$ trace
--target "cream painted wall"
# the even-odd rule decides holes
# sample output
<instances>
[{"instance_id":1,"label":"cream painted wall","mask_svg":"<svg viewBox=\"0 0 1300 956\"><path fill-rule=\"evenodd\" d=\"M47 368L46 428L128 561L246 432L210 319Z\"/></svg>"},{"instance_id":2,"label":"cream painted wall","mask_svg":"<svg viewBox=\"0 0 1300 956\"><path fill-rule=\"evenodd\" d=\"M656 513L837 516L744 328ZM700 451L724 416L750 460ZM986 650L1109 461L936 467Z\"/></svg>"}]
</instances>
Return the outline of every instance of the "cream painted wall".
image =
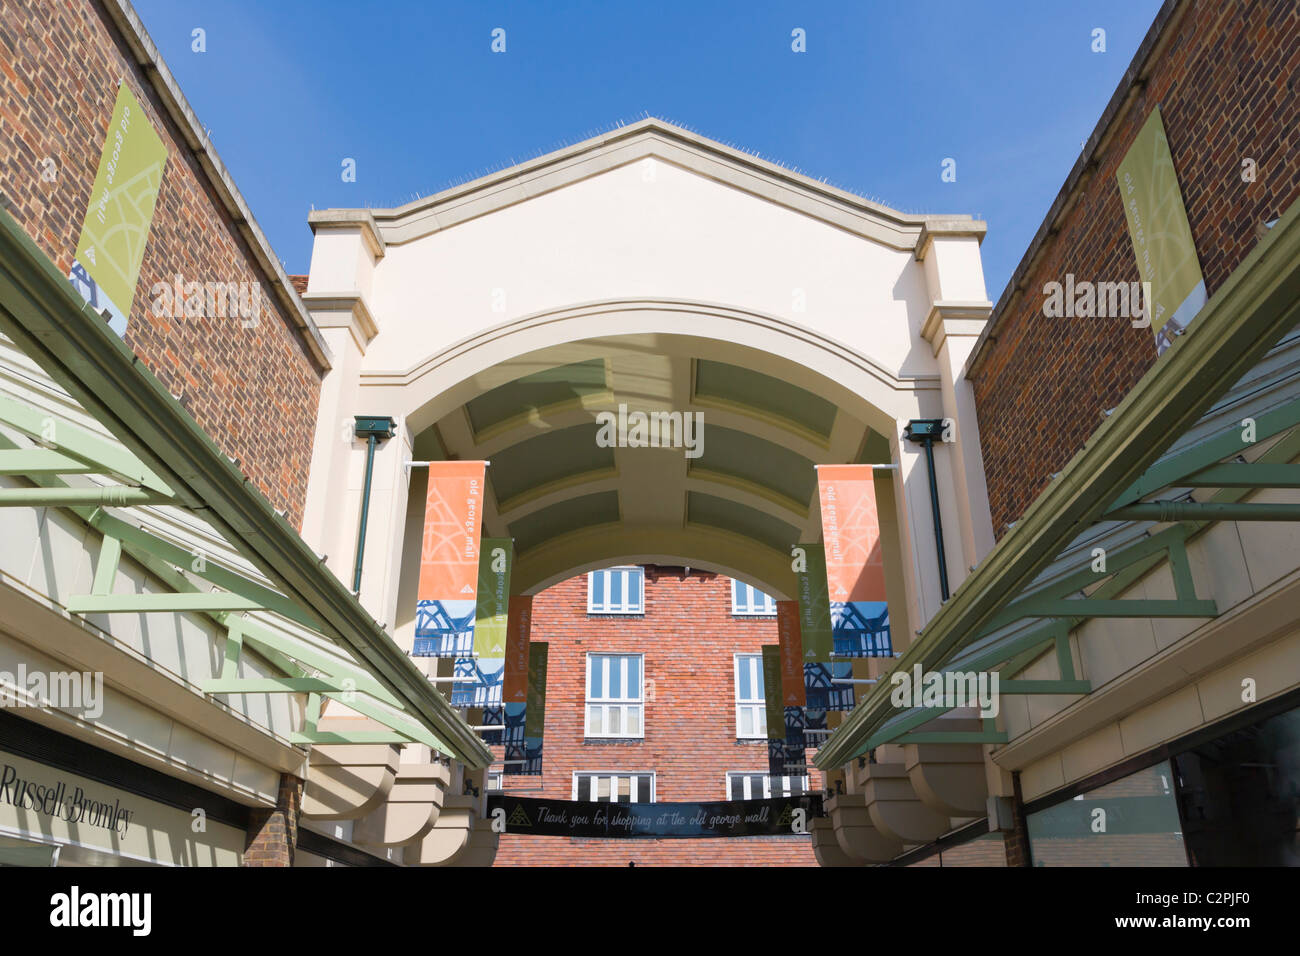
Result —
<instances>
[{"instance_id":1,"label":"cream painted wall","mask_svg":"<svg viewBox=\"0 0 1300 956\"><path fill-rule=\"evenodd\" d=\"M245 831L209 819L204 832L195 834L190 812L143 798L135 793L113 787L0 750L0 764L11 766L17 778L34 785L55 788L61 781L65 786L65 800L71 801L79 787L86 799L130 812L131 816L125 820L125 832L115 832L81 819L67 820L68 811L46 815L0 801L0 835L11 835L104 852L133 861L183 866L237 866L242 858Z\"/></svg>"},{"instance_id":2,"label":"cream painted wall","mask_svg":"<svg viewBox=\"0 0 1300 956\"><path fill-rule=\"evenodd\" d=\"M933 358L919 343L919 331L928 303L923 272L909 252L890 249L651 157L388 250L374 269L372 306L381 331L366 354L366 369L400 370L454 342L517 317L604 299L685 299L726 304L788 319L860 350L902 377L936 372ZM341 277L319 280L322 288L350 280ZM796 296L801 289L805 302L801 311Z\"/></svg>"},{"instance_id":3,"label":"cream painted wall","mask_svg":"<svg viewBox=\"0 0 1300 956\"><path fill-rule=\"evenodd\" d=\"M444 200L393 211L330 211L313 217L317 237L308 294L360 290L379 330L372 340L354 344L326 381L305 525L308 543L330 554L329 566L350 584L354 548L344 540L358 521L363 449L341 447L326 430L349 411L390 414L400 420L404 440L495 383L497 369L525 354L613 335L695 336L712 344L713 357L781 376L769 363L802 369L811 381L791 380L824 396L890 438L901 466L894 501L906 556L899 566L912 627L922 627L940 605L928 487L918 448L898 442L910 417L960 417L970 423L965 447L939 451L939 483L953 588L991 544L991 531L976 538L973 529L989 526L980 468L973 406L949 380L960 365L949 349L940 356L921 331L939 296L958 297L968 306L984 298L977 223L937 224L920 261L915 244L923 219L855 210L800 178L753 172L697 140L691 150L652 132L632 147L571 159L590 175L567 172L569 157L543 158L513 180L504 174ZM395 590L379 575L402 551L390 538L404 534L407 481L387 447L377 459L371 513L390 517L370 524L362 601L381 622L398 618ZM752 581L759 570L734 563L726 571ZM375 220L384 245L365 238ZM666 544L650 551L675 554Z\"/></svg>"},{"instance_id":4,"label":"cream painted wall","mask_svg":"<svg viewBox=\"0 0 1300 956\"><path fill-rule=\"evenodd\" d=\"M202 693L199 683L220 673L226 632L205 615L185 613L88 615L84 620L70 616L62 607L72 596L89 594L102 537L73 512L55 508L0 507L0 671L14 672L21 662L31 671L91 670L105 674L104 714L98 720L45 702L31 701L21 715L247 804L274 804L280 771L303 772L306 756L288 744L288 734L301 727L304 702L300 695L247 694L212 698ZM111 436L8 341L0 336L0 393L111 440ZM133 509L122 517L144 521L150 530L186 550L218 562L264 584L263 577L198 518L177 508ZM164 593L170 589L124 552L113 585L114 593ZM241 657L240 676L274 676L279 672L250 650ZM0 488L26 486L22 479L0 476ZM0 428L11 440L22 441L16 433Z\"/></svg>"}]
</instances>

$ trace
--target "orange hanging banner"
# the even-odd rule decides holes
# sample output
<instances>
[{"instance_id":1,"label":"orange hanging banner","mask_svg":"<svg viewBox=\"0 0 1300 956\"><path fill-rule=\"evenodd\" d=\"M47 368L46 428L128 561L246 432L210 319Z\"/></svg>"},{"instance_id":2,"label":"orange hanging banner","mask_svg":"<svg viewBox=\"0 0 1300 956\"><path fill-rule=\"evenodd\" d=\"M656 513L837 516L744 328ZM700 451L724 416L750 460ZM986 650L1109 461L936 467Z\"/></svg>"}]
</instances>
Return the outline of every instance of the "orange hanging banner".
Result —
<instances>
[{"instance_id":1,"label":"orange hanging banner","mask_svg":"<svg viewBox=\"0 0 1300 956\"><path fill-rule=\"evenodd\" d=\"M817 472L818 476L828 590L830 602L885 601L885 583L878 511L871 465L822 465Z\"/></svg>"},{"instance_id":2,"label":"orange hanging banner","mask_svg":"<svg viewBox=\"0 0 1300 956\"><path fill-rule=\"evenodd\" d=\"M416 655L453 656L467 654L472 651L480 557L482 510L486 461L447 461L431 463L428 468L428 485L417 594Z\"/></svg>"},{"instance_id":3,"label":"orange hanging banner","mask_svg":"<svg viewBox=\"0 0 1300 956\"><path fill-rule=\"evenodd\" d=\"M533 596L516 595L509 598L503 700L507 703L525 703L527 699L528 672L532 606Z\"/></svg>"},{"instance_id":4,"label":"orange hanging banner","mask_svg":"<svg viewBox=\"0 0 1300 956\"><path fill-rule=\"evenodd\" d=\"M432 462L429 467L428 488L418 591L418 599L475 599L479 562L485 462L481 461Z\"/></svg>"},{"instance_id":5,"label":"orange hanging banner","mask_svg":"<svg viewBox=\"0 0 1300 956\"><path fill-rule=\"evenodd\" d=\"M784 706L804 706L806 701L802 643L799 619L799 606L797 601L776 601L779 644L781 684Z\"/></svg>"},{"instance_id":6,"label":"orange hanging banner","mask_svg":"<svg viewBox=\"0 0 1300 956\"><path fill-rule=\"evenodd\" d=\"M837 655L846 657L891 656L892 652L879 517L872 466L868 464L822 466L818 467L818 477L833 648Z\"/></svg>"}]
</instances>

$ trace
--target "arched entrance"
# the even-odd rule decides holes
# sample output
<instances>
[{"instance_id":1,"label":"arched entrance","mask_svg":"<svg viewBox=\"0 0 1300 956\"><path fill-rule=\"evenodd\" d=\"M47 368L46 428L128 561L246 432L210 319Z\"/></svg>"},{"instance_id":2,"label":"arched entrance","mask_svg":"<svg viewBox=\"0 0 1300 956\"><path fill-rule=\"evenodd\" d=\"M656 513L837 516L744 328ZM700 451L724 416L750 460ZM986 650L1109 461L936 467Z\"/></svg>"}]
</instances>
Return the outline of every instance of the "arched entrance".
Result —
<instances>
[{"instance_id":1,"label":"arched entrance","mask_svg":"<svg viewBox=\"0 0 1300 956\"><path fill-rule=\"evenodd\" d=\"M367 512L361 601L409 652L413 643L425 475L417 463L450 459L490 461L482 521L485 535L515 539L514 592L533 593L585 571L622 563L687 566L720 572L783 599L795 596L790 548L821 540L816 467L864 462L882 467L877 482L889 609L896 650L939 608L941 561L954 588L992 544L973 403L961 369L988 312L977 250L984 225L966 217L905 216L652 120L394 210L334 210L313 214L316 245L305 302L336 356L322 393L304 532L341 576L350 576L360 513ZM948 438L935 455L937 507L923 450L903 437L914 419L943 419ZM398 432L375 451L367 483L366 451L351 429L358 414L392 416ZM935 510L944 529L944 554L936 548ZM634 416L647 422L638 440Z\"/></svg>"}]
</instances>

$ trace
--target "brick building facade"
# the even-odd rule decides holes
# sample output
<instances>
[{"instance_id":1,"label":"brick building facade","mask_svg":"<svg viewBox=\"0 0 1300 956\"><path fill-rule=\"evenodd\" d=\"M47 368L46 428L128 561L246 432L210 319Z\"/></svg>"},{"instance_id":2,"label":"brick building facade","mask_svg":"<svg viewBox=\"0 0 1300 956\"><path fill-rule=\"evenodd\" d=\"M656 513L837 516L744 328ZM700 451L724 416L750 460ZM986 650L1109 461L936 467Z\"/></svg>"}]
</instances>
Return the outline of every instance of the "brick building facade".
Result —
<instances>
[{"instance_id":1,"label":"brick building facade","mask_svg":"<svg viewBox=\"0 0 1300 956\"><path fill-rule=\"evenodd\" d=\"M521 796L572 799L575 773L590 771L654 773L655 802L720 801L728 799L726 780L728 772L767 773L766 740L737 738L734 655L761 654L761 647L778 643L776 618L733 616L730 578L696 570L648 567L645 574L644 614L632 616L588 614L588 576L576 576L536 595L531 640L549 642L542 776L506 775L502 789ZM816 865L808 836L718 839L598 840L506 834L501 837L495 865L695 865ZM585 737L586 656L591 653L644 654L645 696L643 738L624 740ZM810 777L809 787L820 787L820 773Z\"/></svg>"},{"instance_id":2,"label":"brick building facade","mask_svg":"<svg viewBox=\"0 0 1300 956\"><path fill-rule=\"evenodd\" d=\"M0 5L0 202L63 273L71 269L119 85L125 80L167 149L167 161L125 335L125 342L278 509L297 527L301 525L321 381L328 354L260 231L164 67L147 72L139 64L148 61L147 38L115 21L135 14L113 3L39 3ZM171 287L179 278L184 283L255 283L260 288L261 314L256 318L157 315L151 290L159 282Z\"/></svg>"},{"instance_id":3,"label":"brick building facade","mask_svg":"<svg viewBox=\"0 0 1300 956\"><path fill-rule=\"evenodd\" d=\"M1253 247L1264 224L1276 219L1300 194L1300 79L1300 47L1294 43L1300 11L1295 3L1197 0L1162 10L1007 287L967 368L975 393L994 531L1000 538L1079 449L1157 358L1151 329L1134 329L1127 318L1046 318L1043 287L1072 273L1079 282L1133 282L1139 277L1115 172L1152 110L1159 105L1208 293L1211 297ZM1245 160L1254 160L1253 182L1242 175ZM1035 449L1028 469L1027 448Z\"/></svg>"}]
</instances>

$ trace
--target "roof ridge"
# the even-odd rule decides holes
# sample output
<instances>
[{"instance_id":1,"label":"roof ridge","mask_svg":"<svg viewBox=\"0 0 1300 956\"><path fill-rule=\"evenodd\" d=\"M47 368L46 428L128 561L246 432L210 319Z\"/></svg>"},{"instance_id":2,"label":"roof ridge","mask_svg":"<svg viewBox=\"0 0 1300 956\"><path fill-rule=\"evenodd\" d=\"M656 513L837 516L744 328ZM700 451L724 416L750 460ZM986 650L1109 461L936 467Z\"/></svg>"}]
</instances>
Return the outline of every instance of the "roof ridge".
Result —
<instances>
[{"instance_id":1,"label":"roof ridge","mask_svg":"<svg viewBox=\"0 0 1300 956\"><path fill-rule=\"evenodd\" d=\"M911 216L946 215L898 206L873 193L869 193L827 176L817 176L796 165L754 149L708 134L692 124L643 110L629 118L617 118L587 130L581 137L562 137L548 145L527 150L522 159L511 156L468 173L447 177L439 188L424 192L414 191L406 198L393 205L366 204L363 208L374 210L400 210L509 171L522 169L537 161L575 147L601 140L613 133L636 126L656 127L682 131L783 170L892 211Z\"/></svg>"}]
</instances>

